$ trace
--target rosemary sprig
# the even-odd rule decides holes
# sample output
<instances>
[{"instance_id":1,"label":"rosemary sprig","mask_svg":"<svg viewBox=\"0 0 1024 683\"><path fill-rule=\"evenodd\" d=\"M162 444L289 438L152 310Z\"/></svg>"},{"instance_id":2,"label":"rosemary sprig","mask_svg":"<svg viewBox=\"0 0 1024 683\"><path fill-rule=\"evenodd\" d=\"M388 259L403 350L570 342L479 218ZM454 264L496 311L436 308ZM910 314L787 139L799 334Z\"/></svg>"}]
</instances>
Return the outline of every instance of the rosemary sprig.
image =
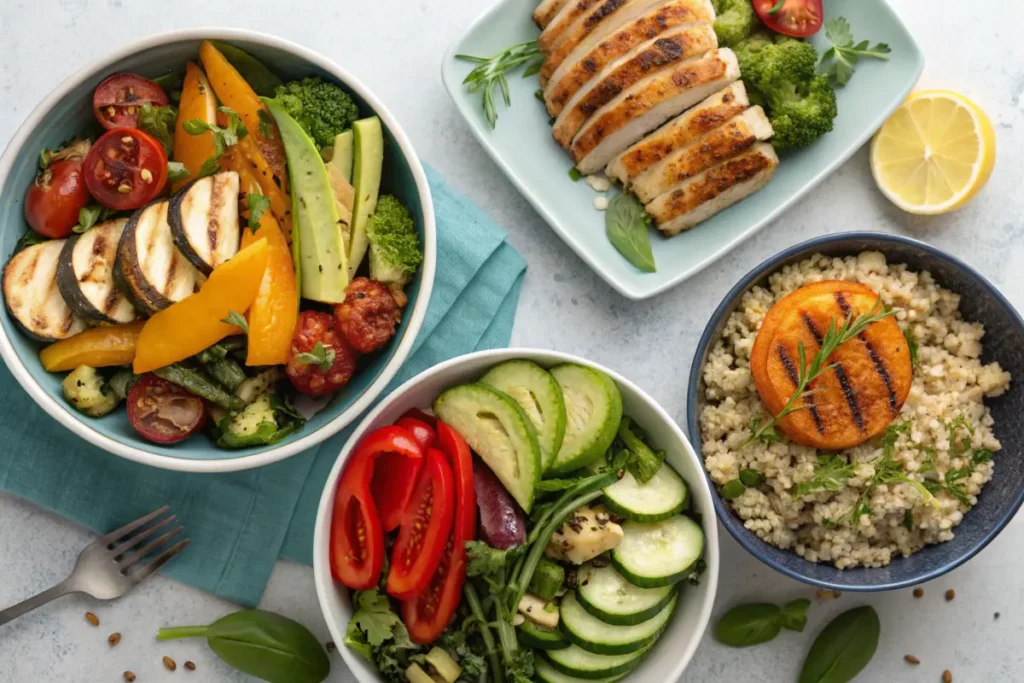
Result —
<instances>
[{"instance_id":1,"label":"rosemary sprig","mask_svg":"<svg viewBox=\"0 0 1024 683\"><path fill-rule=\"evenodd\" d=\"M490 57L481 57L457 53L456 58L478 64L463 81L471 93L479 91L482 93L482 103L485 117L493 129L496 125L498 116L494 99L494 90L496 86L500 91L506 107L511 105L510 89L505 75L526 64L523 76L525 78L538 73L544 60L544 56L535 40L514 45Z\"/></svg>"},{"instance_id":2,"label":"rosemary sprig","mask_svg":"<svg viewBox=\"0 0 1024 683\"><path fill-rule=\"evenodd\" d=\"M751 425L751 435L740 447L744 447L758 440L767 443L778 441L780 436L775 428L776 423L788 414L807 407L802 400L814 392L807 387L817 378L834 366L826 361L833 352L845 343L857 337L871 325L895 313L895 309L887 309L879 298L870 311L855 318L848 316L842 325L837 328L835 318L830 323L828 329L822 339L820 348L808 365L806 361L804 344L798 341L798 380L796 389L781 411L763 424L761 420L752 420Z\"/></svg>"}]
</instances>

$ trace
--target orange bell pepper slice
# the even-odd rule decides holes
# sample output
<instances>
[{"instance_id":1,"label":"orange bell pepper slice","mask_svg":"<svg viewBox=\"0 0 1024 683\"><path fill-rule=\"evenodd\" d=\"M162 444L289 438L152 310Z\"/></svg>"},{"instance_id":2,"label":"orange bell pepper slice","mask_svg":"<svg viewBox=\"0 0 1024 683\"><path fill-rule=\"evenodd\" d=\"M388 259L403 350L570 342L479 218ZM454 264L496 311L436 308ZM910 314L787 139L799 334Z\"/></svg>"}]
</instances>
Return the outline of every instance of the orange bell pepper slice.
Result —
<instances>
[{"instance_id":1,"label":"orange bell pepper slice","mask_svg":"<svg viewBox=\"0 0 1024 683\"><path fill-rule=\"evenodd\" d=\"M207 78L198 65L191 61L186 64L186 68L175 131L172 156L173 160L181 162L191 176L175 184L174 189L178 189L196 175L205 161L216 153L212 133L208 131L198 135L190 135L184 131L184 121L196 119L212 124L216 123L217 104L214 92Z\"/></svg>"},{"instance_id":2,"label":"orange bell pepper slice","mask_svg":"<svg viewBox=\"0 0 1024 683\"><path fill-rule=\"evenodd\" d=\"M239 331L235 325L222 322L233 312L242 313L250 307L257 295L266 269L269 249L266 239L258 239L212 272L200 291L157 313L146 322L139 337L133 369L136 373L148 372L190 357L226 337Z\"/></svg>"},{"instance_id":3,"label":"orange bell pepper slice","mask_svg":"<svg viewBox=\"0 0 1024 683\"><path fill-rule=\"evenodd\" d=\"M279 365L287 362L298 314L298 292L290 248L273 214L269 211L262 214L256 233L245 228L241 244L243 249L262 239L266 239L268 247L267 265L258 293L250 308L248 317L249 329L246 364L250 366ZM244 214L248 219L249 213L247 209Z\"/></svg>"},{"instance_id":4,"label":"orange bell pepper slice","mask_svg":"<svg viewBox=\"0 0 1024 683\"><path fill-rule=\"evenodd\" d=\"M257 183L257 187L246 192L257 192L267 197L270 201L271 212L289 244L291 243L292 226L291 207L291 196L280 188L274 180L275 174L250 135L241 140L224 155L226 170L235 170L243 181L239 186L243 188L249 187L243 179L250 177Z\"/></svg>"},{"instance_id":5,"label":"orange bell pepper slice","mask_svg":"<svg viewBox=\"0 0 1024 683\"><path fill-rule=\"evenodd\" d=\"M69 371L81 365L86 365L94 368L127 365L135 359L137 342L145 321L136 321L131 323L87 329L78 334L45 347L39 354L44 369L49 372Z\"/></svg>"}]
</instances>

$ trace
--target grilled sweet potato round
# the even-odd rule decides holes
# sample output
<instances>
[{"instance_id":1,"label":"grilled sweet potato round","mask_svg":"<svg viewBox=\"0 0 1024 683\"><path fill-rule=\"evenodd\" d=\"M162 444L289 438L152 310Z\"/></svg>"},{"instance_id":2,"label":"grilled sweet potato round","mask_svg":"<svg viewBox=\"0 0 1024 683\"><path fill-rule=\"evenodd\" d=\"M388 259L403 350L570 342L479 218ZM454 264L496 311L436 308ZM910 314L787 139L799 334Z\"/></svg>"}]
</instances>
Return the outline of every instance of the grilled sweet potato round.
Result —
<instances>
[{"instance_id":1,"label":"grilled sweet potato round","mask_svg":"<svg viewBox=\"0 0 1024 683\"><path fill-rule=\"evenodd\" d=\"M827 450L838 450L859 444L884 430L897 415L910 390L912 373L909 349L903 333L893 318L889 317L873 324L858 337L840 346L827 360L834 365L808 387L814 393L801 400L803 407L780 420L779 426L791 441ZM855 318L876 308L879 297L872 289L858 283L839 281L827 281L806 286L786 296L771 309L762 323L751 356L751 369L759 395L771 414L778 414L796 389L799 372L799 343L804 345L806 364L810 364L831 324L841 326L847 317Z\"/></svg>"}]
</instances>

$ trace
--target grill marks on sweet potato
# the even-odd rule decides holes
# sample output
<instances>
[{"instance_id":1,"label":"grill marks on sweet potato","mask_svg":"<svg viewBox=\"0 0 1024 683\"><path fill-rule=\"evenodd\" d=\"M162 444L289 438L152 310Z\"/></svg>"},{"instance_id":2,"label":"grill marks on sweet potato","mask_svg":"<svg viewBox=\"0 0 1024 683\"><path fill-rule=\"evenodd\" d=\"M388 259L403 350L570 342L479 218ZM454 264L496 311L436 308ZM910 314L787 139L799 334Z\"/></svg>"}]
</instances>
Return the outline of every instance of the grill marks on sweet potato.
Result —
<instances>
[{"instance_id":1,"label":"grill marks on sweet potato","mask_svg":"<svg viewBox=\"0 0 1024 683\"><path fill-rule=\"evenodd\" d=\"M883 431L898 413L909 392L912 376L908 347L900 329L891 317L873 324L859 336L838 348L827 361L831 367L807 387L812 393L802 399L803 408L780 420L780 427L792 441L833 451L856 445ZM799 344L804 346L805 363L810 365L830 324L840 326L847 318L869 313L877 304L878 296L872 289L858 283L831 281L807 286L783 298L771 309L762 324L751 357L751 368L758 391L766 407L774 414L780 412L795 390L798 382Z\"/></svg>"}]
</instances>

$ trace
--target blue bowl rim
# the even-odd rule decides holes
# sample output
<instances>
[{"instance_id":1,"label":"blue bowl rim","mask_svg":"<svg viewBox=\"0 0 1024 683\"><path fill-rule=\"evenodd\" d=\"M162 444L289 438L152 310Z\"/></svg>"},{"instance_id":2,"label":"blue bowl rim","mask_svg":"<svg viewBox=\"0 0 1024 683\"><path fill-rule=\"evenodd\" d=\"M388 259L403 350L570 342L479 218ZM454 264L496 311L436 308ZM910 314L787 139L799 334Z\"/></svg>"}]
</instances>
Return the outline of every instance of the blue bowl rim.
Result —
<instances>
[{"instance_id":1,"label":"blue bowl rim","mask_svg":"<svg viewBox=\"0 0 1024 683\"><path fill-rule=\"evenodd\" d=\"M687 394L687 428L692 446L703 464L703 459L699 420L696 409L698 388L705 353L719 324L733 302L756 282L776 270L779 264L798 254L839 241L860 239L901 244L913 247L951 263L981 284L1002 307L1009 312L1018 329L1024 333L1024 319L1004 295L986 278L964 261L928 243L901 235L871 231L850 231L819 236L791 246L763 261L747 273L727 294L711 316L698 343L692 363ZM1019 493L998 523L992 526L976 545L963 554L914 578L871 585L850 584L816 579L782 565L764 555L761 546L766 543L738 524L722 498L705 467L704 474L712 490L714 507L721 522L733 537L746 551L771 568L799 581L820 587L857 592L874 592L910 587L939 577L967 562L987 546L1007 525L1024 503L1024 486Z\"/></svg>"},{"instance_id":2,"label":"blue bowl rim","mask_svg":"<svg viewBox=\"0 0 1024 683\"><path fill-rule=\"evenodd\" d=\"M329 73L360 96L391 132L414 177L424 219L424 257L420 273L421 280L418 295L411 308L409 324L391 358L375 380L348 408L318 429L298 438L250 455L206 460L173 457L151 452L121 442L94 429L43 389L29 373L4 330L0 327L0 355L18 382L40 407L63 426L90 443L111 453L135 462L168 470L209 473L238 471L264 466L284 459L317 445L349 425L370 406L394 377L410 353L423 323L433 286L436 266L436 227L431 193L423 166L409 139L395 118L379 99L356 77L323 55L292 42L266 33L244 29L216 27L196 27L153 34L127 44L88 63L60 82L31 112L14 134L0 158L0 187L5 185L15 160L33 130L70 90L137 53L169 43L209 39L252 42L289 53Z\"/></svg>"}]
</instances>

